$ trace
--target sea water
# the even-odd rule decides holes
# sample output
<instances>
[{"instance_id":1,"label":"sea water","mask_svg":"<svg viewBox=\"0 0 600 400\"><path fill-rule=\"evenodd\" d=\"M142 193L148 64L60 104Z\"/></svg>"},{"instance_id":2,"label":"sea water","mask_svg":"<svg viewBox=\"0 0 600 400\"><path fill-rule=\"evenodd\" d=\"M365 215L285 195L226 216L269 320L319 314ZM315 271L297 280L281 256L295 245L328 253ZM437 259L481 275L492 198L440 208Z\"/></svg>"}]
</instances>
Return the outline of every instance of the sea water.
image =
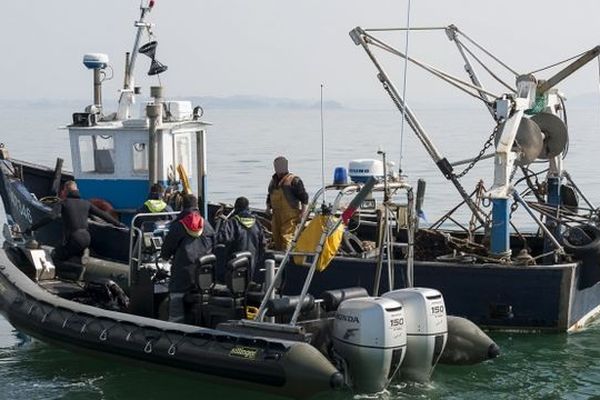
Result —
<instances>
[{"instance_id":1,"label":"sea water","mask_svg":"<svg viewBox=\"0 0 600 400\"><path fill-rule=\"evenodd\" d=\"M594 322L581 332L572 334L519 334L491 333L492 338L501 346L502 354L498 359L474 366L456 367L438 366L428 384L398 383L382 394L357 398L392 399L537 399L585 399L600 395L600 322ZM0 399L205 399L265 399L267 395L219 385L175 373L158 372L72 353L38 342L18 333L0 316ZM274 156L285 155L289 160L290 170L302 177L311 195L321 186L321 123L319 109L273 109L207 110L205 117L215 124L208 131L208 192L210 201L232 203L237 196L246 195L254 207L263 207ZM341 109L324 111L325 181L330 182L335 166L347 166L349 159L377 158L376 150L383 149L398 168L401 151L401 115L395 110L358 110ZM57 155L65 159L65 168L71 168L67 130L57 128L67 124L73 109L70 104L46 103L0 103L0 114L3 125L0 141L6 144L12 157L52 166ZM495 124L483 108L436 107L416 112L442 156L452 161L465 159L476 155L492 132ZM600 125L596 109L572 109L569 114L570 144L565 166L592 202L600 201L600 182L596 166ZM443 178L415 136L406 125L402 145L402 171L414 185L420 177L428 183L424 208L430 224L461 200L455 188ZM479 162L461 182L470 193L481 178L489 188L493 176L491 159ZM525 226L533 226L526 216L517 214L516 218ZM458 210L458 217L469 218L468 210ZM351 395L339 395L339 399L350 399Z\"/></svg>"}]
</instances>

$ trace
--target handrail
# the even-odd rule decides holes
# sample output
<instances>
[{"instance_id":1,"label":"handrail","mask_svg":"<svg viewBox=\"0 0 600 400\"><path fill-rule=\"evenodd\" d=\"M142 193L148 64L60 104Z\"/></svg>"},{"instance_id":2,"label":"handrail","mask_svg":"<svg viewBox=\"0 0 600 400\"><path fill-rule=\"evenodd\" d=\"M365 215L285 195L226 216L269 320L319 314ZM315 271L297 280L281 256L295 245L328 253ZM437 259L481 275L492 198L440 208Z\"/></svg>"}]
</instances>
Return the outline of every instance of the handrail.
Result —
<instances>
[{"instance_id":1,"label":"handrail","mask_svg":"<svg viewBox=\"0 0 600 400\"><path fill-rule=\"evenodd\" d=\"M142 230L135 225L135 224L139 218L150 217L157 217L178 215L181 211L173 211L171 212L143 213L139 213L134 216L131 221L129 247L129 263L130 271L128 281L128 286L131 286L133 277L140 264L141 258L141 250L142 242L143 241L139 240L135 243L137 247L136 249L136 257L134 257L134 237L142 238L143 234ZM137 265L134 265L133 260L135 260Z\"/></svg>"}]
</instances>

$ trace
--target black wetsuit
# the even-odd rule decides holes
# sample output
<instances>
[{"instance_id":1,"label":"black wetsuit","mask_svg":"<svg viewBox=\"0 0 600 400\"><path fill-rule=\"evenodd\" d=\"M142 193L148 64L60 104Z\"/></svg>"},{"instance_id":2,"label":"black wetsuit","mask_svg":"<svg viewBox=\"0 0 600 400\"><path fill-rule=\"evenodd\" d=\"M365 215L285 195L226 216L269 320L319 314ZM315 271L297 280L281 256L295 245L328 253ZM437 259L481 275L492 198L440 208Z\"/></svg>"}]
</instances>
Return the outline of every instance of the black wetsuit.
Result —
<instances>
[{"instance_id":1,"label":"black wetsuit","mask_svg":"<svg viewBox=\"0 0 600 400\"><path fill-rule=\"evenodd\" d=\"M91 238L88 229L88 219L90 215L96 216L108 222L117 226L123 226L120 222L104 211L95 206L87 200L81 198L78 191L72 191L68 193L67 198L57 204L54 209L52 215L41 220L28 229L32 231L35 230L51 221L60 217L63 224L63 245L55 248L54 258L58 261L64 261L74 257L81 257L85 249L90 246Z\"/></svg>"}]
</instances>

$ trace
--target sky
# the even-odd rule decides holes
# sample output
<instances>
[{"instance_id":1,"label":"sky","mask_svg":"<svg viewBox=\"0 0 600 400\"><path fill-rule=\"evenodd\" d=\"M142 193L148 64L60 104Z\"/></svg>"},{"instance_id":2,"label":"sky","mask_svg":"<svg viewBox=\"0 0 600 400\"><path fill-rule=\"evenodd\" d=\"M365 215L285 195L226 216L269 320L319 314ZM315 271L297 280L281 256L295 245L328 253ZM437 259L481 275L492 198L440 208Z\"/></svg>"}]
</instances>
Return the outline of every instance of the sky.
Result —
<instances>
[{"instance_id":1,"label":"sky","mask_svg":"<svg viewBox=\"0 0 600 400\"><path fill-rule=\"evenodd\" d=\"M157 59L170 67L161 79L168 96L232 96L239 95L281 97L296 99L318 99L323 83L326 99L357 105L386 97L375 77L375 70L362 49L353 44L347 33L354 27L406 27L408 0L156 0L156 5L150 16L158 44ZM89 52L107 52L114 69L114 78L104 84L104 97L115 97L123 81L124 54L132 48L134 33L133 21L139 16L139 0L11 0L4 0L0 13L0 49L3 56L0 62L0 100L71 99L91 98L93 75L82 66L82 54ZM600 1L516 0L491 1L479 0L412 0L410 12L411 26L445 26L452 23L520 72L525 72L584 51L600 43ZM414 32L409 37L409 53L435 65L446 66L454 73L461 74L462 65L456 50L442 32L422 34ZM411 67L408 71L407 95L418 101L453 98L434 80ZM565 86L570 97L598 91L598 64L592 62ZM150 62L142 56L138 61L138 82L143 88L157 81L144 76ZM390 74L402 81L403 63L390 59ZM398 34L383 36L400 49L404 49L405 37Z\"/></svg>"}]
</instances>

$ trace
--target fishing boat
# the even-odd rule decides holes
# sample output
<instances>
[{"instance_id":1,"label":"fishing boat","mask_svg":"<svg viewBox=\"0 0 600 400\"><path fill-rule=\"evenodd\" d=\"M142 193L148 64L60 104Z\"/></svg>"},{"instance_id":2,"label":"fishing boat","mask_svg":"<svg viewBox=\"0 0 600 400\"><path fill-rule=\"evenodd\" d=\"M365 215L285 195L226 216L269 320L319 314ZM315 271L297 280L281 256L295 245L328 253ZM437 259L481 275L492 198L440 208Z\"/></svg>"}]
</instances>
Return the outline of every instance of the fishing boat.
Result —
<instances>
[{"instance_id":1,"label":"fishing boat","mask_svg":"<svg viewBox=\"0 0 600 400\"><path fill-rule=\"evenodd\" d=\"M570 64L546 80L511 70L516 85L502 81L502 86L512 90L498 94L482 87L474 63L482 62L474 53L479 48L495 60L499 60L453 25L434 29L445 33L458 48L470 80L465 81L411 57L374 36L379 31L357 28L350 33L354 42L364 48L377 69L377 77L450 185L456 189L463 200L436 223L418 226L411 241L406 229L406 204L367 199L349 223L341 247L329 265L308 287L308 293L317 296L328 290L363 286L371 296L412 285L437 289L444 294L448 314L462 316L489 330L566 332L581 329L600 310L597 210L565 169L569 135L566 123L566 100L555 86L598 54L597 47L574 58ZM60 158L54 169L10 158L6 147L0 150L0 191L8 221L3 233L8 243L51 211L51 205L57 201L62 182L76 178L84 198L92 199L128 224L145 198L149 182L160 182L174 190L175 198L181 181L190 181L198 192L202 211L216 226L228 208L208 202L206 194L206 132L210 124L202 119L202 109L187 102L165 100L161 86L151 88L152 98L141 117L135 117L131 106L138 92L132 75L138 54L150 56L152 74L163 73L167 67L156 60L157 41L139 47L139 35L129 56L117 113L104 113L100 86L109 60L104 55L88 54L83 61L94 73L94 103L81 113L75 113L69 131L73 172L63 171ZM454 163L443 157L384 69L372 47L405 59L481 100L496 125L477 157ZM124 288L131 284L131 231L91 221L90 228L92 241L83 276L96 277L108 276ZM349 169L351 182L341 180L325 189L338 192L345 185L363 185L370 176L377 177L380 194L387 184L399 185L401 176L383 171L388 163L378 160L357 160ZM470 193L459 181L478 161L494 157L493 184L488 190L482 182ZM285 276L284 294L299 295L309 272L306 267L293 264L293 256ZM61 223L56 221L34 232L37 243L55 247L61 240ZM525 212L538 230L528 231L520 229L511 216L516 208ZM471 213L470 221L456 224L457 230L448 226L457 221L453 213L462 205ZM418 184L416 213L421 212L426 184ZM456 166L468 164L463 172L455 172ZM217 257L221 270L228 260ZM408 262L408 248L412 248L413 262ZM12 254L12 259L22 259L24 255ZM183 180L177 171L188 171ZM482 207L491 202L491 210ZM265 277L259 273L259 284Z\"/></svg>"},{"instance_id":2,"label":"fishing boat","mask_svg":"<svg viewBox=\"0 0 600 400\"><path fill-rule=\"evenodd\" d=\"M384 390L395 378L428 380L439 359L452 363L474 363L496 357L500 350L482 331L469 337L478 343L477 353L466 354L458 343L445 353L449 331L454 342L467 334L463 319L447 318L443 295L436 289L408 285L381 290L382 295L371 296L365 287L337 284L315 296L308 290L325 276L314 272L337 260L334 251L324 263L324 243L335 234L340 238L353 213L372 190L406 193L412 211L415 204L411 188L406 182L379 182L374 177L361 184L339 184L336 203L316 209L321 191L311 201L312 214L306 214L293 242L300 241L306 223L323 222L314 248L301 251L292 246L283 254L273 254L267 261L258 282L250 282L250 254L242 251L225 260L227 272L223 280L217 281L218 257L209 253L196 261L194 289L185 295L186 323L169 322L167 312L170 263L159 258L163 240L169 229L169 219L179 211L145 214L137 211L151 185L160 183L169 188L175 210L180 195L191 190L194 178L202 214L210 216L218 210L210 209L206 196L206 129L210 124L202 119L202 110L188 102L166 100L161 86L154 86L140 116L135 116L132 108L139 91L133 77L138 53L148 56L151 61L148 76L163 74L168 68L156 59L157 43L147 18L154 6L153 0L141 4L133 50L126 55L125 78L116 113L107 113L102 102L102 82L109 64L106 54L86 53L82 63L94 73L94 102L82 112L75 113L69 128L73 172L63 171L60 158L53 170L11 158L3 146L0 152L0 191L7 218L3 231L5 240L0 265L0 313L18 330L43 341L80 352L117 358L153 367L190 372L224 382L295 398L306 398L331 391L350 390L356 393L375 393ZM90 220L91 243L88 254L56 262L52 250L61 243L62 226L58 219L32 232L36 222L54 216L53 206L61 200L60 188L65 181L76 179L82 196L120 219L127 227L118 227ZM283 274L300 265L307 271L300 293L292 296L284 286ZM407 261L411 275L413 244L409 244ZM415 223L411 216L406 232L413 238ZM372 280L383 278L381 261ZM350 207L343 207L342 197L351 197ZM148 33L149 42L141 46L141 39ZM391 237L386 237L387 246L392 246Z\"/></svg>"},{"instance_id":3,"label":"fishing boat","mask_svg":"<svg viewBox=\"0 0 600 400\"><path fill-rule=\"evenodd\" d=\"M384 258L395 260L381 291L393 287L406 287L414 270L414 284L438 289L444 294L448 313L467 317L483 328L513 331L576 331L596 316L600 308L600 232L598 228L598 211L567 169L569 135L565 97L556 86L599 55L600 47L596 47L568 59L530 73L518 73L454 25L444 27L415 29L410 32L441 31L458 50L469 78L464 80L409 55L378 37L383 32L403 31L407 29L352 29L350 35L355 44L363 49L375 67L378 80L448 183L448 187L456 189L462 201L435 223L420 227L414 238L414 267L403 260L407 253L401 249L387 248ZM482 102L484 112L489 113L495 125L477 156L452 163L439 150L386 70L384 54L402 58ZM375 259L338 258L319 281L322 286L311 288L316 292L336 284L358 284L357 279L375 295L380 291L377 281L369 287L369 273L381 262L383 249ZM363 211L353 229L363 241L375 241L376 247L381 248L383 234L391 219L392 235L398 243L406 242L404 223L397 212L390 213L385 200L375 212ZM476 164L486 158L494 158L491 187L481 182L470 193L459 180ZM373 160L365 167L364 160L356 160L355 181L363 179L364 171L393 182L399 179L382 172L385 161ZM491 75L506 92L495 92L482 86L478 70ZM515 82L503 80L502 75L483 62L484 56L508 70ZM526 216L530 231L522 227L514 216L516 210ZM459 222L455 214L460 207L467 208L470 218ZM539 76L549 69L563 66L560 70L543 79ZM454 168L467 165L461 173ZM421 194L426 189L422 181Z\"/></svg>"}]
</instances>

